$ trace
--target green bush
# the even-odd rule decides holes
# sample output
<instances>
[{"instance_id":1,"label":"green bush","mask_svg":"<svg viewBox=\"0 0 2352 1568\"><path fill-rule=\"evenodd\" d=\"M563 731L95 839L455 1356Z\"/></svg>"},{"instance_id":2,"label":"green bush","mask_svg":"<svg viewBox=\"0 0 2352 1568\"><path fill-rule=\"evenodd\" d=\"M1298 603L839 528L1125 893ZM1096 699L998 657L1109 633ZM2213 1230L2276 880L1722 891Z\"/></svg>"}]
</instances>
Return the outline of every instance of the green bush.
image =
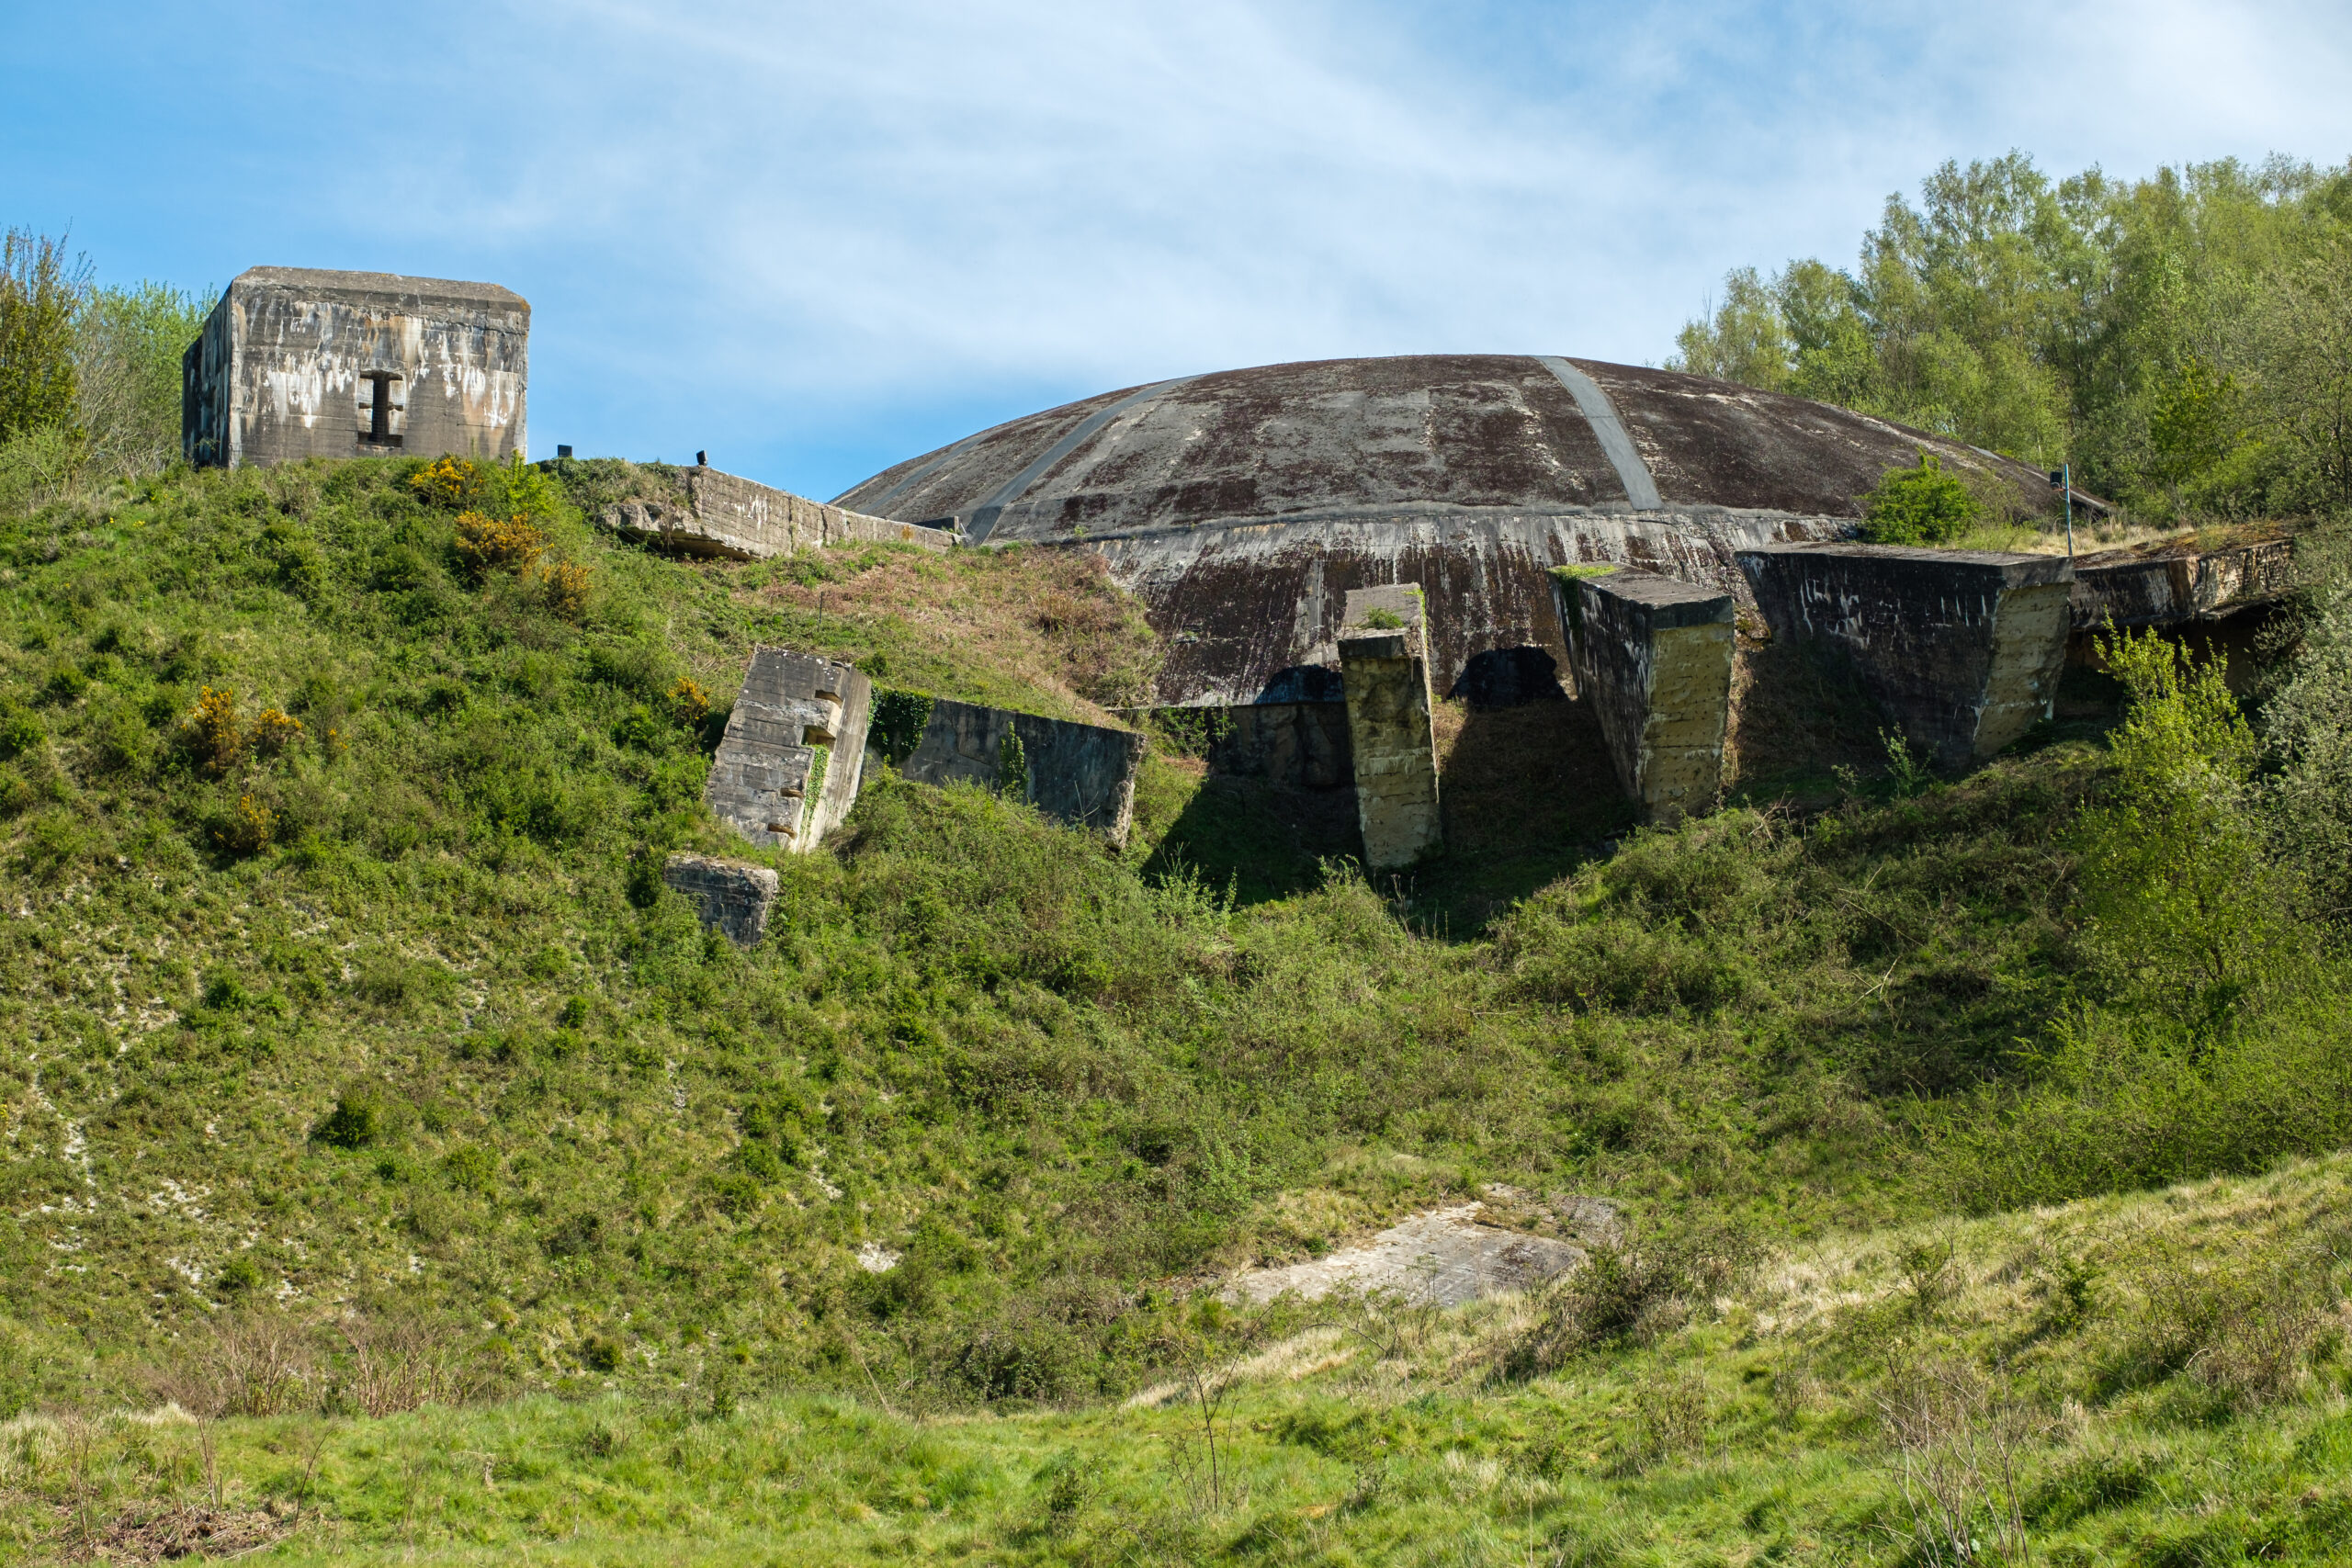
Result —
<instances>
[{"instance_id":1,"label":"green bush","mask_svg":"<svg viewBox=\"0 0 2352 1568\"><path fill-rule=\"evenodd\" d=\"M346 1093L311 1132L313 1141L330 1147L346 1150L357 1150L372 1146L385 1135L389 1122L382 1104L371 1095Z\"/></svg>"},{"instance_id":2,"label":"green bush","mask_svg":"<svg viewBox=\"0 0 2352 1568\"><path fill-rule=\"evenodd\" d=\"M1876 487L1862 498L1865 514L1860 536L1869 542L1885 545L1929 547L1947 545L1965 535L1980 520L1983 505L1958 476L1944 468L1936 455L1922 450L1917 467L1890 470Z\"/></svg>"}]
</instances>

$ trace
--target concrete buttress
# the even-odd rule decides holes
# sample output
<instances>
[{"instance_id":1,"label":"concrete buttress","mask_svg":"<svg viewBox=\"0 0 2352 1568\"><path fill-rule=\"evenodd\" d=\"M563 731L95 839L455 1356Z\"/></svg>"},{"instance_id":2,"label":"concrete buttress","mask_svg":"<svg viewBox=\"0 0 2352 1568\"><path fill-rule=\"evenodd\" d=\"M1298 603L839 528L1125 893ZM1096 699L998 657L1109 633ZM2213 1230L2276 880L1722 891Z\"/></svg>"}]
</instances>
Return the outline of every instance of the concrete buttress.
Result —
<instances>
[{"instance_id":1,"label":"concrete buttress","mask_svg":"<svg viewBox=\"0 0 2352 1568\"><path fill-rule=\"evenodd\" d=\"M1438 773L1433 739L1425 610L1420 588L1409 585L1349 591L1339 646L1365 863L1371 869L1402 868L1439 847L1442 840Z\"/></svg>"},{"instance_id":2,"label":"concrete buttress","mask_svg":"<svg viewBox=\"0 0 2352 1568\"><path fill-rule=\"evenodd\" d=\"M1567 624L1580 694L1593 706L1621 784L1649 818L1668 823L1711 805L1718 792L1729 712L1735 636L1735 602L1729 594L1656 574L1625 569L1596 575L1555 576L1564 618Z\"/></svg>"}]
</instances>

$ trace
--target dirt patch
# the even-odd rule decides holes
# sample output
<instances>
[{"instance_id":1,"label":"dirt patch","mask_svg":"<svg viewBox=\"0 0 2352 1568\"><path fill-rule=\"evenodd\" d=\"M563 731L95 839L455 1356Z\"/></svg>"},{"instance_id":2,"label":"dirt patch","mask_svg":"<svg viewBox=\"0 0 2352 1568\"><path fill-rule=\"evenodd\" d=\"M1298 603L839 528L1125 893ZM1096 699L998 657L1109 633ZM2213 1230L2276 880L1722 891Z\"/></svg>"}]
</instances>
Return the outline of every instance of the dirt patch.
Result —
<instances>
[{"instance_id":1,"label":"dirt patch","mask_svg":"<svg viewBox=\"0 0 2352 1568\"><path fill-rule=\"evenodd\" d=\"M253 1553L293 1533L291 1523L262 1509L213 1509L200 1506L175 1506L154 1511L133 1510L118 1517L85 1543L69 1523L62 1560L134 1564L196 1559L225 1559Z\"/></svg>"},{"instance_id":2,"label":"dirt patch","mask_svg":"<svg viewBox=\"0 0 2352 1568\"><path fill-rule=\"evenodd\" d=\"M1570 1243L1480 1223L1481 1202L1426 1212L1378 1234L1363 1245L1337 1250L1323 1258L1284 1267L1252 1269L1235 1277L1224 1292L1228 1300L1265 1303L1287 1292L1313 1302L1344 1287L1362 1292L1392 1292L1416 1303L1450 1306L1530 1288L1577 1266L1586 1257L1583 1249Z\"/></svg>"}]
</instances>

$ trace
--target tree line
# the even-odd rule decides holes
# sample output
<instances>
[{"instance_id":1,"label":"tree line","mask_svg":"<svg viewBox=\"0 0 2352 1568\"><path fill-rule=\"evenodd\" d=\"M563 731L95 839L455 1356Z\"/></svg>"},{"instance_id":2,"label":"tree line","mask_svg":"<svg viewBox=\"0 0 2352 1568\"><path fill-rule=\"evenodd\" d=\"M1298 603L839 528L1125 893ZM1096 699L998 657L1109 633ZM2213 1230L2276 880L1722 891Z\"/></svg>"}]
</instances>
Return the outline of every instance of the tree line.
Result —
<instances>
[{"instance_id":1,"label":"tree line","mask_svg":"<svg viewBox=\"0 0 2352 1568\"><path fill-rule=\"evenodd\" d=\"M2071 462L2078 482L2153 520L2299 515L2352 508L2352 162L2330 170L2277 156L2255 167L2230 158L2122 181L2095 168L2054 182L2020 152L1987 162L1947 162L1924 181L1917 203L1894 194L1849 270L1805 257L1768 275L1750 265L1727 274L1720 300L1683 328L1668 367L1819 400L1972 443L2048 468Z\"/></svg>"}]
</instances>

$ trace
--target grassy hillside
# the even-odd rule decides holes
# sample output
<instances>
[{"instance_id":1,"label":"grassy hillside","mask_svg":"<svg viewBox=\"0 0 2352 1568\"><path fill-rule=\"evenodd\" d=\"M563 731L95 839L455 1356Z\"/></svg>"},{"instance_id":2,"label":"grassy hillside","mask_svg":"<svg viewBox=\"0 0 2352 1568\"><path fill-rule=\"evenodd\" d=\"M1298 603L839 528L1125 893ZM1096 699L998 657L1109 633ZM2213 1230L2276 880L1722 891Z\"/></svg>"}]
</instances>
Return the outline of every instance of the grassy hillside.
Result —
<instances>
[{"instance_id":1,"label":"grassy hillside","mask_svg":"<svg viewBox=\"0 0 2352 1568\"><path fill-rule=\"evenodd\" d=\"M747 954L702 931L658 882L672 849L745 852L702 811L699 791L752 645L783 642L861 661L882 683L1096 718L1134 697L1152 657L1134 608L1078 557L870 548L770 563L673 561L613 543L582 520L637 478L610 464L435 479L415 462L173 476L0 524L0 1417L18 1416L0 1500L25 1550L190 1495L198 1438L226 1443L235 1495L304 1497L317 1542L500 1542L643 1531L643 1555L685 1535L740 1533L741 1555L773 1556L796 1519L837 1524L840 1550L1444 1560L1427 1537L1638 1561L1668 1536L1576 1545L1566 1517L1647 1518L1670 1497L1706 1551L1778 1540L1808 1499L1883 1494L1871 1393L1886 1355L1855 1348L1824 1412L1739 1417L1735 1483L1702 1465L1631 1468L1611 1415L1652 1367L1698 1369L1726 1412L1763 1401L1787 1336L1748 1268L1773 1257L1902 1258L1917 1235L1862 1233L2253 1171L2352 1134L2352 1085L2336 961L2312 941L2192 1016L2119 954L2116 905L2079 884L2086 802L2110 789L2105 741L2062 733L1956 785L1898 774L1800 815L1769 802L1512 872L1494 842L1375 891L1343 865L1228 903L1228 878L1190 871L1221 843L1196 770L1156 755L1135 843L1114 852L979 791L870 783L829 852L777 861L783 892L768 941ZM1250 1502L1198 1502L1205 1450L1170 1449L1174 1409L1112 1406L1308 1331L1295 1308L1229 1312L1193 1292L1224 1269L1318 1253L1414 1208L1502 1184L1605 1195L1632 1216L1637 1243L1592 1277L1621 1295L1379 1325L1297 1385L1243 1379ZM2197 1398L2193 1348L2168 1369L2098 1384L2102 1335L2137 1333L2136 1284L2018 1396L2053 1420L2071 1400L2118 1433L2138 1401ZM2287 1427L2208 1402L2181 1430L2183 1476ZM1939 1350L1989 1376L2024 1353L2003 1330L2018 1272ZM1846 1558L1902 1556L1861 1503L1820 1503ZM174 1401L249 1424L85 1427L82 1416ZM2306 1395L2306 1366L2331 1368L2329 1342L2297 1339L2274 1386L2245 1406Z\"/></svg>"},{"instance_id":2,"label":"grassy hillside","mask_svg":"<svg viewBox=\"0 0 2352 1568\"><path fill-rule=\"evenodd\" d=\"M220 1551L284 1538L272 1561L836 1563L870 1562L1721 1564L1726 1562L2329 1563L2352 1553L2352 1372L2339 1359L2352 1168L2340 1157L2273 1174L1968 1223L1941 1222L1804 1243L1697 1314L1668 1314L1635 1343L1601 1347L1542 1371L1571 1291L1446 1313L1350 1302L1256 1325L1230 1355L1114 1405L928 1417L876 1401L805 1394L712 1404L677 1391L443 1409L371 1420L294 1413L203 1428L176 1413L106 1427L25 1420L0 1468L17 1543L153 1551L213 1528Z\"/></svg>"}]
</instances>

